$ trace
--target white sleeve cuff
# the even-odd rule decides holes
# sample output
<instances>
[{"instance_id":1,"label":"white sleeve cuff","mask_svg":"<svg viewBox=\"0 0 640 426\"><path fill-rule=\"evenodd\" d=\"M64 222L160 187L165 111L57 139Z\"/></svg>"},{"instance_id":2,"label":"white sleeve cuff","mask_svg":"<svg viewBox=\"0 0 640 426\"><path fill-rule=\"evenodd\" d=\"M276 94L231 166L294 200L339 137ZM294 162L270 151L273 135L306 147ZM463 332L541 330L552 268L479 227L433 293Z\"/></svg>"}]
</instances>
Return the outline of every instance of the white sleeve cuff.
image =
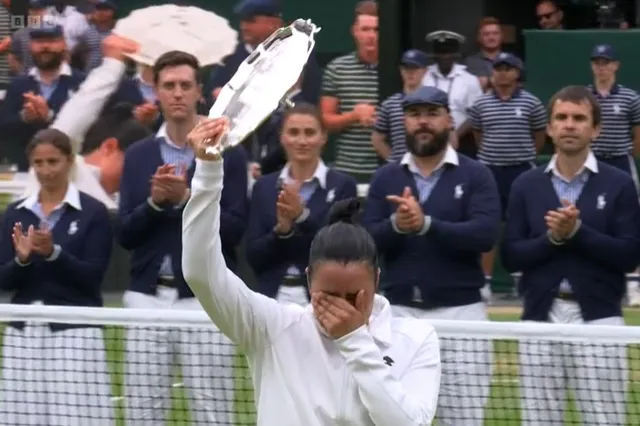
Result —
<instances>
[{"instance_id":1,"label":"white sleeve cuff","mask_svg":"<svg viewBox=\"0 0 640 426\"><path fill-rule=\"evenodd\" d=\"M25 267L31 264L31 262L23 263L21 262L17 256L14 259L15 263L19 266L21 267Z\"/></svg>"},{"instance_id":2,"label":"white sleeve cuff","mask_svg":"<svg viewBox=\"0 0 640 426\"><path fill-rule=\"evenodd\" d=\"M153 209L160 212L165 211L153 201L152 197L148 197L147 202Z\"/></svg>"},{"instance_id":3,"label":"white sleeve cuff","mask_svg":"<svg viewBox=\"0 0 640 426\"><path fill-rule=\"evenodd\" d=\"M54 247L52 254L48 258L47 256L46 261L51 262L55 261L60 256L61 250L61 246L56 244Z\"/></svg>"},{"instance_id":4,"label":"white sleeve cuff","mask_svg":"<svg viewBox=\"0 0 640 426\"><path fill-rule=\"evenodd\" d=\"M568 240L574 237L575 235L579 230L581 226L581 222L582 223L580 219L578 219L573 229L569 235L567 236L567 240Z\"/></svg>"},{"instance_id":5,"label":"white sleeve cuff","mask_svg":"<svg viewBox=\"0 0 640 426\"><path fill-rule=\"evenodd\" d=\"M429 230L431 226L432 222L432 220L430 216L426 215L424 217L424 223L421 229L418 233L418 235L422 236L426 234Z\"/></svg>"},{"instance_id":6,"label":"white sleeve cuff","mask_svg":"<svg viewBox=\"0 0 640 426\"><path fill-rule=\"evenodd\" d=\"M111 75L118 75L118 81L125 74L126 70L126 66L124 62L114 58L105 57L102 64L103 68L111 73Z\"/></svg>"},{"instance_id":7,"label":"white sleeve cuff","mask_svg":"<svg viewBox=\"0 0 640 426\"><path fill-rule=\"evenodd\" d=\"M390 218L391 226L396 233L404 235L408 235L408 233L400 230L397 226L396 221L396 215L395 213L390 216Z\"/></svg>"},{"instance_id":8,"label":"white sleeve cuff","mask_svg":"<svg viewBox=\"0 0 640 426\"><path fill-rule=\"evenodd\" d=\"M305 207L302 213L296 220L296 224L299 224L304 222L309 218L310 214L310 209L306 207Z\"/></svg>"},{"instance_id":9,"label":"white sleeve cuff","mask_svg":"<svg viewBox=\"0 0 640 426\"><path fill-rule=\"evenodd\" d=\"M564 245L566 241L559 241L555 239L554 238L551 231L549 229L546 234L547 234L547 238L551 244L558 246Z\"/></svg>"}]
</instances>

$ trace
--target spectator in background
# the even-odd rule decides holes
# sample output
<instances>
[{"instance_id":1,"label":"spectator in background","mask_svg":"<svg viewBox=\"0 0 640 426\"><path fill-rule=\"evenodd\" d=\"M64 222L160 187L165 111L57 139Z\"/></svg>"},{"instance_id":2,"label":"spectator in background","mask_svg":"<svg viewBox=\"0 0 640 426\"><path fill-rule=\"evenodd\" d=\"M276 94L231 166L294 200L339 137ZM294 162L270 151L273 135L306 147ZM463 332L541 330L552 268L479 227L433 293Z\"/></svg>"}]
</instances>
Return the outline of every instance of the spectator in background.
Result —
<instances>
[{"instance_id":1,"label":"spectator in background","mask_svg":"<svg viewBox=\"0 0 640 426\"><path fill-rule=\"evenodd\" d=\"M467 57L465 63L468 72L478 77L484 92L491 88L491 78L493 71L493 63L502 50L502 42L503 36L500 22L496 18L490 17L485 17L479 22L477 33L477 42L479 46L479 51Z\"/></svg>"},{"instance_id":2,"label":"spectator in background","mask_svg":"<svg viewBox=\"0 0 640 426\"><path fill-rule=\"evenodd\" d=\"M625 273L630 272L637 266L640 255L640 207L635 186L629 174L597 160L590 149L591 142L599 136L601 112L597 100L586 87L570 86L559 91L550 100L548 130L557 151L549 164L524 173L514 182L508 209L508 217L502 249L502 260L506 270L522 272L521 287L524 298L523 320L566 324L605 325L625 325L621 308L625 290ZM520 393L522 400L522 422L524 426L555 425L564 424L567 390L571 389L582 424L590 426L609 425L624 425L627 409L625 397L628 380L627 350L625 345L547 342L538 340L522 343L520 350Z\"/></svg>"},{"instance_id":3,"label":"spectator in background","mask_svg":"<svg viewBox=\"0 0 640 426\"><path fill-rule=\"evenodd\" d=\"M412 48L404 53L400 62L400 72L403 82L403 91L390 96L385 100L377 111L375 128L372 134L372 143L379 157L389 162L400 161L407 149L405 138L406 133L402 103L404 96L414 91L421 86L425 74L427 70L428 58L424 52Z\"/></svg>"},{"instance_id":4,"label":"spectator in background","mask_svg":"<svg viewBox=\"0 0 640 426\"><path fill-rule=\"evenodd\" d=\"M455 62L460 58L460 48L465 39L459 34L448 31L437 31L427 35L427 41L431 43L436 64L430 66L422 81L422 85L436 87L448 94L450 112L453 119L454 133L458 142L458 147L461 152L474 156L475 148L472 142L471 125L468 115L468 111L482 93L482 88L478 79L473 75L466 71L466 67Z\"/></svg>"},{"instance_id":5,"label":"spectator in background","mask_svg":"<svg viewBox=\"0 0 640 426\"><path fill-rule=\"evenodd\" d=\"M131 251L131 282L124 298L124 306L130 308L202 310L184 279L181 267L182 239L180 233L183 208L190 196L190 183L195 169L194 152L187 144L187 135L198 122L197 105L201 93L197 78L199 67L196 57L183 52L173 51L162 54L153 67L155 87L165 122L155 135L134 144L126 151L120 191L117 237L123 248ZM152 418L154 422L165 422L173 369L172 360L176 354L183 360L182 377L189 395L193 423L199 425L232 424L234 393L234 350L232 345L212 324L212 329L178 331L146 329L130 330L127 337L126 423L131 424ZM244 234L248 218L247 181L247 157L244 148L238 147L224 152L224 189L220 203L222 208L220 233L227 267L233 270L236 266L235 249ZM202 346L200 350L194 352L194 346Z\"/></svg>"},{"instance_id":6,"label":"spectator in background","mask_svg":"<svg viewBox=\"0 0 640 426\"><path fill-rule=\"evenodd\" d=\"M321 107L324 121L329 133L336 133L336 169L347 173L362 181L367 181L379 166L379 159L371 142L371 136L376 117L376 106L378 102L378 7L374 1L361 1L356 6L352 32L356 45L356 51L335 59L327 65L323 76Z\"/></svg>"},{"instance_id":7,"label":"spectator in background","mask_svg":"<svg viewBox=\"0 0 640 426\"><path fill-rule=\"evenodd\" d=\"M246 239L246 257L258 278L258 292L284 303L295 303L303 306L309 303L308 285L306 272L310 245L317 231L325 225L329 210L334 203L340 200L357 197L356 183L353 178L328 168L321 159L322 150L327 140L327 134L323 124L321 114L317 108L308 104L299 104L285 112L281 139L288 161L282 170L266 175L257 181L252 192L251 214Z\"/></svg>"},{"instance_id":8,"label":"spectator in background","mask_svg":"<svg viewBox=\"0 0 640 426\"><path fill-rule=\"evenodd\" d=\"M28 170L28 162L24 154L24 148L36 132L49 126L72 93L76 91L85 77L84 73L72 69L65 60L67 52L61 26L46 27L30 28L30 49L35 65L26 75L15 77L8 86L6 96L0 108L0 133L10 135L2 148L1 157L18 166L19 170L24 171Z\"/></svg>"},{"instance_id":9,"label":"spectator in background","mask_svg":"<svg viewBox=\"0 0 640 426\"><path fill-rule=\"evenodd\" d=\"M536 15L540 28L546 30L560 30L564 29L563 20L564 16L563 12L559 7L556 1L552 0L540 0L536 6Z\"/></svg>"},{"instance_id":10,"label":"spectator in background","mask_svg":"<svg viewBox=\"0 0 640 426\"><path fill-rule=\"evenodd\" d=\"M120 82L125 72L125 53L135 53L138 48L137 44L113 35L106 38L102 43L105 58L101 66L91 72L75 94L63 106L51 127L60 130L68 136L73 144L73 150L76 155L70 177L78 189L101 201L108 209L117 209L117 202L114 191L117 187L114 180L118 180L122 170L122 159L120 153L112 149L114 143L102 144L109 138L115 137L118 141L118 146L123 149L131 143L144 137L142 125L137 124L138 129L119 112L108 114L99 124L93 125ZM38 193L40 187L32 168L25 192L25 197ZM81 152L88 153L87 159L77 154ZM128 106L128 116L132 115ZM85 137L88 129L91 133ZM95 128L104 130L96 131Z\"/></svg>"},{"instance_id":11,"label":"spectator in background","mask_svg":"<svg viewBox=\"0 0 640 426\"><path fill-rule=\"evenodd\" d=\"M384 264L381 290L392 305L394 315L406 318L488 321L486 305L482 302L480 290L485 282L479 260L481 253L490 249L497 239L500 216L498 192L493 178L485 166L456 152L448 143L452 117L449 111L447 93L432 87L422 87L404 97L403 103L408 151L400 163L389 163L378 170L371 181L363 221L373 236ZM490 391L491 355L488 343L442 339L441 343L442 373L438 411L438 424L445 426L479 426L483 424L483 413Z\"/></svg>"},{"instance_id":12,"label":"spectator in background","mask_svg":"<svg viewBox=\"0 0 640 426\"><path fill-rule=\"evenodd\" d=\"M43 17L46 12L45 0L29 0L28 12L26 25L18 29L9 36L10 44L8 51L2 50L8 54L9 65L12 72L15 75L28 72L34 65L33 59L31 54L30 41L30 32L31 28L37 28L43 25ZM4 40L1 44L6 45Z\"/></svg>"},{"instance_id":13,"label":"spectator in background","mask_svg":"<svg viewBox=\"0 0 640 426\"><path fill-rule=\"evenodd\" d=\"M89 23L87 30L82 38L82 42L77 45L73 53L78 56L78 60L82 61L83 67L77 67L88 72L100 66L102 61L101 42L110 34L115 25L116 19L117 6L114 2L107 0L103 0L96 3L88 3L81 9Z\"/></svg>"},{"instance_id":14,"label":"spectator in background","mask_svg":"<svg viewBox=\"0 0 640 426\"><path fill-rule=\"evenodd\" d=\"M275 31L284 25L282 18L282 10L277 0L240 0L234 10L240 20L240 31L242 39L238 45L235 52L223 60L224 65L213 68L206 95L211 105L222 88L236 72L241 63L252 53L259 44L263 42ZM315 57L315 52L312 52L305 67L305 73L306 77L301 88L303 101L313 104L317 104L320 96L321 72L320 68Z\"/></svg>"},{"instance_id":15,"label":"spectator in background","mask_svg":"<svg viewBox=\"0 0 640 426\"><path fill-rule=\"evenodd\" d=\"M523 71L523 62L513 54L503 52L495 59L494 66L492 91L482 95L470 111L471 122L478 147L478 159L492 171L498 186L504 219L512 183L519 175L535 167L536 155L543 147L546 141L546 115L544 106L539 99L520 86L520 77ZM489 295L489 286L491 282L495 258L495 249L483 255L483 266L486 278L485 296Z\"/></svg>"},{"instance_id":16,"label":"spectator in background","mask_svg":"<svg viewBox=\"0 0 640 426\"><path fill-rule=\"evenodd\" d=\"M65 41L69 52L73 52L76 45L82 41L89 27L88 21L84 15L77 11L75 7L71 5L73 2L69 0L44 0L50 5L47 9L45 16L45 21L46 25L57 25L63 27Z\"/></svg>"},{"instance_id":17,"label":"spectator in background","mask_svg":"<svg viewBox=\"0 0 640 426\"><path fill-rule=\"evenodd\" d=\"M640 155L640 97L636 91L616 83L616 74L620 65L612 46L604 44L594 47L591 56L591 67L593 75L593 83L589 86L598 102L602 113L601 131L591 147L597 159L622 170L630 175L639 191L640 187L636 165L635 158ZM640 306L640 277L637 272L629 277L627 288L628 301L631 306Z\"/></svg>"},{"instance_id":18,"label":"spectator in background","mask_svg":"<svg viewBox=\"0 0 640 426\"><path fill-rule=\"evenodd\" d=\"M14 292L10 303L102 307L101 285L109 263L113 240L109 218L104 205L76 188L68 179L74 159L71 143L67 135L55 129L45 129L36 134L27 148L27 155L41 185L38 193L10 205L3 215L3 226L0 238L0 281L2 290ZM0 411L4 425L84 425L88 420L109 426L115 425L109 372L107 368L102 327L93 325L36 323L12 323L3 331L2 400Z\"/></svg>"}]
</instances>

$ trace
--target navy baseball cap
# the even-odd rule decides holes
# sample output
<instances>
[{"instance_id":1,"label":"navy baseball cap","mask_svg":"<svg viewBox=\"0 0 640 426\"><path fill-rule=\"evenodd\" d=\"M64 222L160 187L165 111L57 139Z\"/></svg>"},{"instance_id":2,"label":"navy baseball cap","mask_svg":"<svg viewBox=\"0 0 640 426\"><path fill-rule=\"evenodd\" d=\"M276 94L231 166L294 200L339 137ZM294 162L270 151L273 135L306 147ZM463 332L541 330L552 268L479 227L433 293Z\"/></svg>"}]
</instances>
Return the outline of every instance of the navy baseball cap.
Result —
<instances>
[{"instance_id":1,"label":"navy baseball cap","mask_svg":"<svg viewBox=\"0 0 640 426\"><path fill-rule=\"evenodd\" d=\"M423 51L416 49L407 50L402 56L400 63L404 66L418 68L426 68L428 65L428 59L427 55Z\"/></svg>"},{"instance_id":2,"label":"navy baseball cap","mask_svg":"<svg viewBox=\"0 0 640 426\"><path fill-rule=\"evenodd\" d=\"M29 0L28 4L28 8L34 10L44 9L47 8L47 3L43 0Z\"/></svg>"},{"instance_id":3,"label":"navy baseball cap","mask_svg":"<svg viewBox=\"0 0 640 426\"><path fill-rule=\"evenodd\" d=\"M605 59L611 61L615 61L616 59L615 52L612 46L607 44L601 44L595 46L591 54L591 60L598 59Z\"/></svg>"},{"instance_id":4,"label":"navy baseball cap","mask_svg":"<svg viewBox=\"0 0 640 426\"><path fill-rule=\"evenodd\" d=\"M115 12L118 8L116 4L112 1L108 0L99 0L95 5L95 10L111 10Z\"/></svg>"},{"instance_id":5,"label":"navy baseball cap","mask_svg":"<svg viewBox=\"0 0 640 426\"><path fill-rule=\"evenodd\" d=\"M420 88L404 96L402 103L403 110L412 106L423 105L428 105L449 108L449 102L447 93L434 87L428 86L421 86Z\"/></svg>"},{"instance_id":6,"label":"navy baseball cap","mask_svg":"<svg viewBox=\"0 0 640 426\"><path fill-rule=\"evenodd\" d=\"M47 39L62 38L64 34L62 26L58 25L48 25L44 22L43 25L36 27L31 28L29 32L30 39Z\"/></svg>"},{"instance_id":7,"label":"navy baseball cap","mask_svg":"<svg viewBox=\"0 0 640 426\"><path fill-rule=\"evenodd\" d=\"M502 52L494 59L493 64L493 69L501 65L506 65L519 70L522 71L524 67L523 63L520 58L513 54L505 52Z\"/></svg>"},{"instance_id":8,"label":"navy baseball cap","mask_svg":"<svg viewBox=\"0 0 640 426\"><path fill-rule=\"evenodd\" d=\"M245 19L257 16L263 16L282 17L282 11L280 6L276 0L243 0L234 7L234 13L238 15L240 19Z\"/></svg>"}]
</instances>

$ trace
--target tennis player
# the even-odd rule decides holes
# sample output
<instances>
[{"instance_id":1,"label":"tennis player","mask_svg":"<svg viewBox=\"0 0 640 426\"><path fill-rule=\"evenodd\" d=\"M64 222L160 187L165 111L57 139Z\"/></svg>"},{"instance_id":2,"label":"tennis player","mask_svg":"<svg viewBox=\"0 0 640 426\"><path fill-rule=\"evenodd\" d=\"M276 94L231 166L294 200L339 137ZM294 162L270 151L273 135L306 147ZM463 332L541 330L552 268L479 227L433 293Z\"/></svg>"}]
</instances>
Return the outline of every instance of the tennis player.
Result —
<instances>
[{"instance_id":1,"label":"tennis player","mask_svg":"<svg viewBox=\"0 0 640 426\"><path fill-rule=\"evenodd\" d=\"M375 293L379 280L378 257L375 244L369 233L354 221L360 206L356 200L343 200L331 207L329 224L319 231L311 244L307 271L312 303L305 308L294 304L283 305L272 299L254 292L226 267L221 249L220 228L220 201L223 179L223 163L218 156L205 153L206 140L216 140L226 127L226 119L203 120L188 136L197 157L191 195L183 213L183 249L182 267L185 279L214 323L234 342L244 348L252 370L258 414L258 425L304 426L332 426L336 424L389 426L430 425L435 415L440 385L440 359L438 339L430 323L416 319L393 319L389 302Z\"/></svg>"}]
</instances>

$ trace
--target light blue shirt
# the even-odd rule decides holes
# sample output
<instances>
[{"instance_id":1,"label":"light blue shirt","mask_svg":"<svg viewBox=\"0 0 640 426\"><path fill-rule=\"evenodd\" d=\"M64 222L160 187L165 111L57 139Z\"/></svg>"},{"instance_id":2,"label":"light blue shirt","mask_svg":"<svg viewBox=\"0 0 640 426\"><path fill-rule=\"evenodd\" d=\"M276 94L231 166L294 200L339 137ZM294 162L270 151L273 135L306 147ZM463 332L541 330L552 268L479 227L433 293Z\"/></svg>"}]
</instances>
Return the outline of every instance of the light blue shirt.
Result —
<instances>
[{"instance_id":1,"label":"light blue shirt","mask_svg":"<svg viewBox=\"0 0 640 426\"><path fill-rule=\"evenodd\" d=\"M429 198L434 188L445 170L445 164L449 164L457 166L459 162L458 156L455 150L449 145L448 145L441 161L429 176L424 176L418 167L412 154L410 153L406 153L401 160L400 164L408 168L414 178L418 192L418 199L420 204L424 204Z\"/></svg>"},{"instance_id":2,"label":"light blue shirt","mask_svg":"<svg viewBox=\"0 0 640 426\"><path fill-rule=\"evenodd\" d=\"M31 68L28 74L33 77L38 83L41 94L47 101L59 85L59 77L48 84L42 81L40 73L38 69L34 67L35 68ZM60 77L61 75L72 76L72 71L70 67L67 63L63 63L60 68L59 73Z\"/></svg>"},{"instance_id":3,"label":"light blue shirt","mask_svg":"<svg viewBox=\"0 0 640 426\"><path fill-rule=\"evenodd\" d=\"M598 168L597 161L593 153L590 152L584 164L574 177L568 180L559 173L556 163L557 155L553 156L545 170L546 173L551 173L551 182L559 200L566 200L575 205L592 173L598 173ZM566 293L571 293L572 289L569 281L564 278L560 284L560 291Z\"/></svg>"},{"instance_id":4,"label":"light blue shirt","mask_svg":"<svg viewBox=\"0 0 640 426\"><path fill-rule=\"evenodd\" d=\"M155 103L157 99L154 88L153 86L145 82L139 74L135 76L138 87L141 93L143 98L146 102Z\"/></svg>"},{"instance_id":5,"label":"light blue shirt","mask_svg":"<svg viewBox=\"0 0 640 426\"><path fill-rule=\"evenodd\" d=\"M183 173L187 168L191 167L195 157L193 150L187 145L181 147L174 143L167 134L166 123L160 127L155 137L160 140L160 146L161 156L164 164L172 164L178 166L175 173ZM165 255L159 271L159 276L164 277L173 277L174 275L172 264L172 259L170 255Z\"/></svg>"}]
</instances>

